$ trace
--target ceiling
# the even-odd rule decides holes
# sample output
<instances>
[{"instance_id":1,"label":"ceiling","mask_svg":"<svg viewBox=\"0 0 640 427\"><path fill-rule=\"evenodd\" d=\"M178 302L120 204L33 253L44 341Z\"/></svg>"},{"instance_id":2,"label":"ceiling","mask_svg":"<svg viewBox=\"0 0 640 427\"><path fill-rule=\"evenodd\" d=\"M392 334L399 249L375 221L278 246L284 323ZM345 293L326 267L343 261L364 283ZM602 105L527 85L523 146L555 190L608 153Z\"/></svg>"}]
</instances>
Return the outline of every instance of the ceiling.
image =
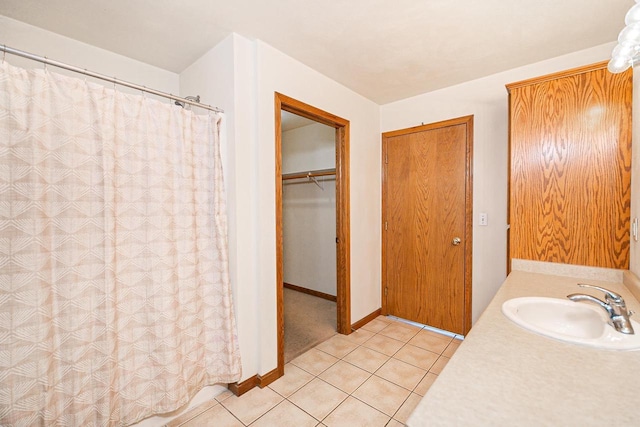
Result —
<instances>
[{"instance_id":1,"label":"ceiling","mask_svg":"<svg viewBox=\"0 0 640 427\"><path fill-rule=\"evenodd\" d=\"M624 25L625 12L634 4L633 0L326 0L318 1L280 0L0 0L0 14L178 73L183 70L232 32L254 39L259 39L379 104L383 104L579 50L614 41Z\"/></svg>"},{"instance_id":2,"label":"ceiling","mask_svg":"<svg viewBox=\"0 0 640 427\"><path fill-rule=\"evenodd\" d=\"M298 115L282 110L281 113L281 129L283 132L311 125L319 123L317 122Z\"/></svg>"}]
</instances>

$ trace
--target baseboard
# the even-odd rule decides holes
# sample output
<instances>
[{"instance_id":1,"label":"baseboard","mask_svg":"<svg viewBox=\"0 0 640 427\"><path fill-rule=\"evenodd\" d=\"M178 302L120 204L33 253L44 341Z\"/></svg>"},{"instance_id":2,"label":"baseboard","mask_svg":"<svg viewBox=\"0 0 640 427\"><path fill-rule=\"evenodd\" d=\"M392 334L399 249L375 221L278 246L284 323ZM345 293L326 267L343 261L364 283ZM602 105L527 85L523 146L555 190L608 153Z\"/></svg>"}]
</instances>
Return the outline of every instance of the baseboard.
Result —
<instances>
[{"instance_id":1,"label":"baseboard","mask_svg":"<svg viewBox=\"0 0 640 427\"><path fill-rule=\"evenodd\" d=\"M240 396L249 391L258 385L259 380L257 375L255 375L240 383L237 382L228 384L228 389L237 396Z\"/></svg>"},{"instance_id":2,"label":"baseboard","mask_svg":"<svg viewBox=\"0 0 640 427\"><path fill-rule=\"evenodd\" d=\"M284 282L283 285L286 288L294 290L299 292L304 293L325 299L335 302L337 301L337 297L333 295L328 294L314 290L302 287L288 283Z\"/></svg>"},{"instance_id":3,"label":"baseboard","mask_svg":"<svg viewBox=\"0 0 640 427\"><path fill-rule=\"evenodd\" d=\"M280 372L279 374L278 368L275 369L262 376L258 375L258 386L261 388L267 386L281 377Z\"/></svg>"},{"instance_id":4,"label":"baseboard","mask_svg":"<svg viewBox=\"0 0 640 427\"><path fill-rule=\"evenodd\" d=\"M366 316L360 320L352 324L351 327L354 331L360 328L368 323L373 320L381 314L381 307L373 312Z\"/></svg>"},{"instance_id":5,"label":"baseboard","mask_svg":"<svg viewBox=\"0 0 640 427\"><path fill-rule=\"evenodd\" d=\"M227 385L228 389L237 396L240 396L257 386L263 388L267 386L282 376L279 373L277 368L264 375L255 375L240 383L231 383Z\"/></svg>"}]
</instances>

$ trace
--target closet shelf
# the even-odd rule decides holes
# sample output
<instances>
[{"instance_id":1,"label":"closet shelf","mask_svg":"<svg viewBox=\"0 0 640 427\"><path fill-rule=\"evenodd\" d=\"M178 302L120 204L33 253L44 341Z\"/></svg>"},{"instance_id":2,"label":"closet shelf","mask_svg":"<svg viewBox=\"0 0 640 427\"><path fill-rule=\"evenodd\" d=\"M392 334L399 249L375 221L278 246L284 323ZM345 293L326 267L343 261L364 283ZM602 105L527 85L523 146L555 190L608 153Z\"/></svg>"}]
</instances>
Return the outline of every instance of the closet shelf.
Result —
<instances>
[{"instance_id":1,"label":"closet shelf","mask_svg":"<svg viewBox=\"0 0 640 427\"><path fill-rule=\"evenodd\" d=\"M336 171L335 167L330 169L325 169L302 172L298 172L285 174L282 175L282 180L286 180L306 178L310 178L317 177L335 175Z\"/></svg>"}]
</instances>

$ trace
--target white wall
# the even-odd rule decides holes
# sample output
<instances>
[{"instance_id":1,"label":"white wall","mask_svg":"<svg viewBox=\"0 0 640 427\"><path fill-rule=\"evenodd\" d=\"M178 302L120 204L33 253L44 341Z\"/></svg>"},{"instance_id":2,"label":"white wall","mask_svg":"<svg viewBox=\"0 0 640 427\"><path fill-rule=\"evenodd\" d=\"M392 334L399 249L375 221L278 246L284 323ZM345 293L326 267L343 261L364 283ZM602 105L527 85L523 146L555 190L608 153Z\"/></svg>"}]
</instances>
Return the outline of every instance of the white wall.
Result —
<instances>
[{"instance_id":1,"label":"white wall","mask_svg":"<svg viewBox=\"0 0 640 427\"><path fill-rule=\"evenodd\" d=\"M474 215L473 238L473 275L472 315L474 323L493 297L506 276L506 232L508 137L508 97L505 84L597 62L608 59L614 44L610 43L493 75L440 90L381 106L381 131L386 132L467 115L474 115L473 209ZM478 215L482 212L488 213L488 226L478 226Z\"/></svg>"},{"instance_id":2,"label":"white wall","mask_svg":"<svg viewBox=\"0 0 640 427\"><path fill-rule=\"evenodd\" d=\"M0 15L0 39L3 45L63 62L85 69L166 92L177 94L179 90L179 79L177 74L132 59L103 49L98 48L4 16ZM25 68L43 68L43 64L35 61L7 54L5 60L11 64ZM47 68L56 73L70 75L80 78L86 78L80 74L50 66ZM136 93L133 89L117 86L118 91ZM87 77L91 81L106 85L113 84ZM164 99L167 103L171 101Z\"/></svg>"},{"instance_id":3,"label":"white wall","mask_svg":"<svg viewBox=\"0 0 640 427\"><path fill-rule=\"evenodd\" d=\"M258 235L259 273L258 292L261 303L260 322L261 374L273 370L277 366L276 344L275 198L274 92L278 92L339 116L350 121L350 173L351 249L351 312L352 322L359 320L380 307L380 157L379 106L308 67L257 40L256 47L258 134L258 184L257 188L259 217L258 222Z\"/></svg>"},{"instance_id":4,"label":"white wall","mask_svg":"<svg viewBox=\"0 0 640 427\"><path fill-rule=\"evenodd\" d=\"M349 120L351 125L350 141L351 153L351 263L352 321L359 320L380 307L380 157L379 106L260 41L250 41L238 35L232 35L182 73L180 81L182 94L200 94L206 102L221 106L228 117L227 178L229 213L230 266L243 368L242 381L256 374L266 374L277 367L277 337L275 235L275 127L274 94L279 92ZM233 88L233 94L210 80L218 76L222 79L219 83Z\"/></svg>"},{"instance_id":5,"label":"white wall","mask_svg":"<svg viewBox=\"0 0 640 427\"><path fill-rule=\"evenodd\" d=\"M306 178L284 181L282 195L283 225L283 268L284 282L331 295L336 296L336 222L335 177L317 177L320 186ZM335 129L324 124L316 123L282 132L282 174L335 168Z\"/></svg>"},{"instance_id":6,"label":"white wall","mask_svg":"<svg viewBox=\"0 0 640 427\"><path fill-rule=\"evenodd\" d=\"M308 125L282 132L282 174L297 172L333 168L335 167L335 128L319 123L315 123Z\"/></svg>"}]
</instances>

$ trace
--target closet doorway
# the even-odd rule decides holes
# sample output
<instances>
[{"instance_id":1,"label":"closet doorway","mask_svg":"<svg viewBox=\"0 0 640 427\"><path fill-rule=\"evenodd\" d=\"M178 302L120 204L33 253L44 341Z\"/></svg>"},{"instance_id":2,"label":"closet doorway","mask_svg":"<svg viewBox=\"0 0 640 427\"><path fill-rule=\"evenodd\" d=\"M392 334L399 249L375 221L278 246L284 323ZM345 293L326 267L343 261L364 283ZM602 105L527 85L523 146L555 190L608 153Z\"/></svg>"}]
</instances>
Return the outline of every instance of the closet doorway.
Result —
<instances>
[{"instance_id":1,"label":"closet doorway","mask_svg":"<svg viewBox=\"0 0 640 427\"><path fill-rule=\"evenodd\" d=\"M338 333L347 334L351 333L350 314L350 299L349 182L349 121L276 92L275 97L276 245L277 297L278 375L284 375L285 355L285 290L295 298L320 297L326 302L335 297L335 316L333 325ZM321 279L313 279L313 260L306 260L298 265L284 267L286 262L294 262L301 254L294 248L285 248L285 243L299 245L309 238L308 244L315 244L310 240L321 230L305 229L305 221L285 224L285 220L299 213L310 213L311 206L304 206L304 202L296 201L296 194L309 194L314 191L323 200L321 209L326 213L328 208L327 201L333 201L335 210L321 219L320 212L314 213L315 220L308 223L309 227L324 227L325 242L317 244L327 246L326 232L330 235L331 245L335 244L335 250L328 249L326 252L336 260L324 260L325 265L330 265L335 271L320 272ZM313 143L314 147L308 147L314 154L315 160L308 162L308 154L296 147L283 146L283 129L283 115L287 120L296 119L304 121L308 129L288 131L288 134L323 134L325 142ZM332 151L326 140L331 138L331 133L335 142ZM297 212L284 212L291 205ZM295 325L296 330L304 330L305 325ZM328 229L330 221L335 225L332 229ZM283 162L283 153L288 157Z\"/></svg>"}]
</instances>

